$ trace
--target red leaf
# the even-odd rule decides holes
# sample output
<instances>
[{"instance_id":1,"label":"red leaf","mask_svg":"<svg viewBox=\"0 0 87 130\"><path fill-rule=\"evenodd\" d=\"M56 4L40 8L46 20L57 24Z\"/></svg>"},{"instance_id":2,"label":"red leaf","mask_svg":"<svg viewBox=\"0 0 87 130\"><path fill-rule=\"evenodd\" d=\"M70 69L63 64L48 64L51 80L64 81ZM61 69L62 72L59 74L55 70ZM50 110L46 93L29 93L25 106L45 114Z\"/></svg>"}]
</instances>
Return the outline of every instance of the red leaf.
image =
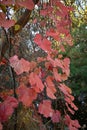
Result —
<instances>
[{"instance_id":1,"label":"red leaf","mask_svg":"<svg viewBox=\"0 0 87 130\"><path fill-rule=\"evenodd\" d=\"M36 34L35 39L34 37L34 42L42 49L47 52L51 51L51 42L47 39L46 38L42 38L41 34Z\"/></svg>"},{"instance_id":2,"label":"red leaf","mask_svg":"<svg viewBox=\"0 0 87 130\"><path fill-rule=\"evenodd\" d=\"M3 128L2 124L0 122L0 130L4 129Z\"/></svg>"},{"instance_id":3,"label":"red leaf","mask_svg":"<svg viewBox=\"0 0 87 130\"><path fill-rule=\"evenodd\" d=\"M54 83L52 81L51 77L49 75L46 79L46 86L47 96L51 98L52 99L56 99L55 95L54 95L56 91Z\"/></svg>"},{"instance_id":4,"label":"red leaf","mask_svg":"<svg viewBox=\"0 0 87 130\"><path fill-rule=\"evenodd\" d=\"M34 4L33 0L19 0L15 3L18 4L20 6L28 9L31 10L34 8Z\"/></svg>"},{"instance_id":5,"label":"red leaf","mask_svg":"<svg viewBox=\"0 0 87 130\"><path fill-rule=\"evenodd\" d=\"M0 103L0 122L4 122L8 120L9 116L11 116L14 110L14 108L16 108L18 104L18 101L13 97L9 97L2 103Z\"/></svg>"},{"instance_id":6,"label":"red leaf","mask_svg":"<svg viewBox=\"0 0 87 130\"><path fill-rule=\"evenodd\" d=\"M37 97L37 95L35 91L31 88L27 88L26 86L22 84L22 85L19 86L17 90L18 96L18 100L24 104L25 106L29 107L32 103Z\"/></svg>"},{"instance_id":7,"label":"red leaf","mask_svg":"<svg viewBox=\"0 0 87 130\"><path fill-rule=\"evenodd\" d=\"M72 120L68 114L65 116L65 123L69 128L69 130L79 130L77 129L81 127L80 126L78 120Z\"/></svg>"},{"instance_id":8,"label":"red leaf","mask_svg":"<svg viewBox=\"0 0 87 130\"><path fill-rule=\"evenodd\" d=\"M38 75L33 72L29 75L29 81L30 83L32 88L38 93L42 91L43 91L44 87L44 86L41 80Z\"/></svg>"},{"instance_id":9,"label":"red leaf","mask_svg":"<svg viewBox=\"0 0 87 130\"><path fill-rule=\"evenodd\" d=\"M72 46L73 45L73 41L71 35L69 33L64 39L64 41L68 43L68 45Z\"/></svg>"},{"instance_id":10,"label":"red leaf","mask_svg":"<svg viewBox=\"0 0 87 130\"><path fill-rule=\"evenodd\" d=\"M22 57L20 61L18 58L18 56L14 55L16 56L14 56L9 59L11 67L13 67L15 72L16 72L17 75L19 75L23 73L24 72L29 72L30 68L30 63L24 59Z\"/></svg>"},{"instance_id":11,"label":"red leaf","mask_svg":"<svg viewBox=\"0 0 87 130\"><path fill-rule=\"evenodd\" d=\"M78 108L76 107L76 105L72 102L74 100L74 97L72 95L68 97L65 97L65 100L74 110L78 110ZM67 107L69 107L67 106ZM70 110L70 109L68 108ZM66 104L67 105L67 104Z\"/></svg>"},{"instance_id":12,"label":"red leaf","mask_svg":"<svg viewBox=\"0 0 87 130\"><path fill-rule=\"evenodd\" d=\"M53 68L53 71L54 77L56 81L61 82L62 80L61 81L61 76L62 75L58 74L58 72L56 68Z\"/></svg>"},{"instance_id":13,"label":"red leaf","mask_svg":"<svg viewBox=\"0 0 87 130\"><path fill-rule=\"evenodd\" d=\"M45 67L49 70L53 70L53 67L51 63L49 62L45 62Z\"/></svg>"},{"instance_id":14,"label":"red leaf","mask_svg":"<svg viewBox=\"0 0 87 130\"><path fill-rule=\"evenodd\" d=\"M43 114L43 116L47 118L48 117L52 117L53 113L53 109L51 107L51 101L49 100L43 100L43 103L40 103L39 108L39 113L42 114Z\"/></svg>"},{"instance_id":15,"label":"red leaf","mask_svg":"<svg viewBox=\"0 0 87 130\"><path fill-rule=\"evenodd\" d=\"M8 20L6 19L6 15L2 12L0 12L0 26L1 26L8 29L9 28L15 24L15 21L13 20Z\"/></svg>"},{"instance_id":16,"label":"red leaf","mask_svg":"<svg viewBox=\"0 0 87 130\"><path fill-rule=\"evenodd\" d=\"M47 10L45 8L44 10L40 10L40 15L45 16L48 14Z\"/></svg>"},{"instance_id":17,"label":"red leaf","mask_svg":"<svg viewBox=\"0 0 87 130\"><path fill-rule=\"evenodd\" d=\"M19 5L20 6L28 9L31 10L34 8L34 4L33 0L17 0L16 2L13 0L4 0L0 2L2 3L0 4L10 5L14 5L12 4L17 5Z\"/></svg>"},{"instance_id":18,"label":"red leaf","mask_svg":"<svg viewBox=\"0 0 87 130\"><path fill-rule=\"evenodd\" d=\"M1 4L10 5L14 4L16 3L12 0L3 0L1 1L0 2Z\"/></svg>"},{"instance_id":19,"label":"red leaf","mask_svg":"<svg viewBox=\"0 0 87 130\"><path fill-rule=\"evenodd\" d=\"M56 112L55 110L51 118L53 123L58 123L60 121L61 115L60 111L56 110Z\"/></svg>"},{"instance_id":20,"label":"red leaf","mask_svg":"<svg viewBox=\"0 0 87 130\"><path fill-rule=\"evenodd\" d=\"M8 61L4 58L2 58L1 62L0 60L0 65L5 65Z\"/></svg>"},{"instance_id":21,"label":"red leaf","mask_svg":"<svg viewBox=\"0 0 87 130\"><path fill-rule=\"evenodd\" d=\"M63 65L62 61L63 63L63 61L59 59L56 58L55 60L52 59L50 55L48 55L47 58L48 62L49 60L50 62L51 63L53 67L58 67L62 69L64 68Z\"/></svg>"},{"instance_id":22,"label":"red leaf","mask_svg":"<svg viewBox=\"0 0 87 130\"><path fill-rule=\"evenodd\" d=\"M63 61L63 65L64 69L63 67L63 71L68 77L70 73L69 64L70 66L70 59L69 58L65 58Z\"/></svg>"},{"instance_id":23,"label":"red leaf","mask_svg":"<svg viewBox=\"0 0 87 130\"><path fill-rule=\"evenodd\" d=\"M59 36L59 32L57 30L51 29L49 30L47 30L46 35L49 36L53 37L55 40L59 41L60 40Z\"/></svg>"},{"instance_id":24,"label":"red leaf","mask_svg":"<svg viewBox=\"0 0 87 130\"><path fill-rule=\"evenodd\" d=\"M63 45L61 43L60 48L62 52L65 52L65 49Z\"/></svg>"},{"instance_id":25,"label":"red leaf","mask_svg":"<svg viewBox=\"0 0 87 130\"><path fill-rule=\"evenodd\" d=\"M61 91L67 96L69 97L72 98L72 99L73 101L73 97L74 96L70 97L72 96L70 95L72 92L70 88L64 84L60 84L60 86L58 86Z\"/></svg>"},{"instance_id":26,"label":"red leaf","mask_svg":"<svg viewBox=\"0 0 87 130\"><path fill-rule=\"evenodd\" d=\"M76 112L70 108L67 102L66 105L68 109L68 111L72 114L74 114Z\"/></svg>"}]
</instances>

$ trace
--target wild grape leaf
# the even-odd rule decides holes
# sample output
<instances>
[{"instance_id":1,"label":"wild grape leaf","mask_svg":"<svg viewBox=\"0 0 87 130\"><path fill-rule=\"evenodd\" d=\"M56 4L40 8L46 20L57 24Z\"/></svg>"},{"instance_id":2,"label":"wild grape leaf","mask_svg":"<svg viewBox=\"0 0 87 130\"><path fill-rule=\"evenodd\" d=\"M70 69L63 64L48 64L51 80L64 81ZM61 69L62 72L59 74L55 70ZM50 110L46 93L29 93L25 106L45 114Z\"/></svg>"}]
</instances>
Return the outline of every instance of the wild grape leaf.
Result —
<instances>
[{"instance_id":1,"label":"wild grape leaf","mask_svg":"<svg viewBox=\"0 0 87 130\"><path fill-rule=\"evenodd\" d=\"M22 7L26 8L30 10L32 10L34 7L35 6L33 0L19 0L15 3Z\"/></svg>"},{"instance_id":2,"label":"wild grape leaf","mask_svg":"<svg viewBox=\"0 0 87 130\"><path fill-rule=\"evenodd\" d=\"M72 46L73 45L73 41L71 35L69 33L64 39L65 42L70 46Z\"/></svg>"},{"instance_id":3,"label":"wild grape leaf","mask_svg":"<svg viewBox=\"0 0 87 130\"><path fill-rule=\"evenodd\" d=\"M4 0L0 2L2 3L1 4L9 5L13 5L13 4L18 6L19 5L20 6L28 9L31 10L34 8L34 4L33 0L15 0L17 1L11 0Z\"/></svg>"},{"instance_id":4,"label":"wild grape leaf","mask_svg":"<svg viewBox=\"0 0 87 130\"><path fill-rule=\"evenodd\" d=\"M46 60L46 58L41 57L37 57L37 62L40 63Z\"/></svg>"},{"instance_id":5,"label":"wild grape leaf","mask_svg":"<svg viewBox=\"0 0 87 130\"><path fill-rule=\"evenodd\" d=\"M15 24L15 21L13 20L8 20L6 19L6 15L2 12L0 12L0 26L1 26L8 29L9 28Z\"/></svg>"},{"instance_id":6,"label":"wild grape leaf","mask_svg":"<svg viewBox=\"0 0 87 130\"><path fill-rule=\"evenodd\" d=\"M55 40L60 41L59 33L60 35L59 31L52 29L50 29L46 31L46 35L49 36L53 37Z\"/></svg>"},{"instance_id":7,"label":"wild grape leaf","mask_svg":"<svg viewBox=\"0 0 87 130\"><path fill-rule=\"evenodd\" d=\"M54 0L53 4L54 2L54 6L55 5L59 7L62 13L63 12L65 15L65 16L70 12L68 11L72 11L74 9L71 7L65 6L62 2Z\"/></svg>"},{"instance_id":8,"label":"wild grape leaf","mask_svg":"<svg viewBox=\"0 0 87 130\"><path fill-rule=\"evenodd\" d=\"M50 62L51 63L53 67L58 67L62 69L64 69L63 65L63 61L61 59L55 58L55 60L50 57L52 56L48 55L47 58L48 62L49 60Z\"/></svg>"},{"instance_id":9,"label":"wild grape leaf","mask_svg":"<svg viewBox=\"0 0 87 130\"><path fill-rule=\"evenodd\" d=\"M69 130L78 130L80 127L78 120L72 120L68 114L66 115L65 116L65 123L69 128Z\"/></svg>"},{"instance_id":10,"label":"wild grape leaf","mask_svg":"<svg viewBox=\"0 0 87 130\"><path fill-rule=\"evenodd\" d=\"M64 84L61 84L58 86L60 90L64 93L64 95L69 97L69 99L70 97L72 101L73 100L73 96L71 96L71 94L72 92L70 88Z\"/></svg>"},{"instance_id":11,"label":"wild grape leaf","mask_svg":"<svg viewBox=\"0 0 87 130\"><path fill-rule=\"evenodd\" d=\"M61 115L60 111L56 110L56 112L55 110L51 118L51 119L53 123L57 123L60 122Z\"/></svg>"},{"instance_id":12,"label":"wild grape leaf","mask_svg":"<svg viewBox=\"0 0 87 130\"><path fill-rule=\"evenodd\" d=\"M69 96L65 96L65 100L69 105L69 107L70 105L72 109L73 107L73 110L77 111L78 110L77 106L73 103L74 97L71 95L67 95ZM68 107L68 105L66 104L68 109L70 110Z\"/></svg>"},{"instance_id":13,"label":"wild grape leaf","mask_svg":"<svg viewBox=\"0 0 87 130\"><path fill-rule=\"evenodd\" d=\"M48 7L46 7L46 3L43 4L43 8L44 9L40 10L40 15L44 16L45 17L48 15L49 16L53 10L53 8L52 7L48 5ZM44 1L43 0L43 2L44 2Z\"/></svg>"},{"instance_id":14,"label":"wild grape leaf","mask_svg":"<svg viewBox=\"0 0 87 130\"><path fill-rule=\"evenodd\" d=\"M4 129L3 128L2 124L0 122L0 130Z\"/></svg>"},{"instance_id":15,"label":"wild grape leaf","mask_svg":"<svg viewBox=\"0 0 87 130\"><path fill-rule=\"evenodd\" d=\"M52 99L56 99L55 95L54 95L56 92L55 86L50 76L49 75L46 79L46 86L47 96L51 98Z\"/></svg>"},{"instance_id":16,"label":"wild grape leaf","mask_svg":"<svg viewBox=\"0 0 87 130\"><path fill-rule=\"evenodd\" d=\"M22 84L18 87L17 91L18 95L18 100L23 103L23 105L27 106L28 108L32 103L37 97L37 93L31 88L27 88L24 84Z\"/></svg>"},{"instance_id":17,"label":"wild grape leaf","mask_svg":"<svg viewBox=\"0 0 87 130\"><path fill-rule=\"evenodd\" d=\"M61 51L64 52L65 52L65 48L62 44L59 46Z\"/></svg>"},{"instance_id":18,"label":"wild grape leaf","mask_svg":"<svg viewBox=\"0 0 87 130\"><path fill-rule=\"evenodd\" d=\"M73 115L75 112L75 111L71 109L67 102L65 103L69 112Z\"/></svg>"},{"instance_id":19,"label":"wild grape leaf","mask_svg":"<svg viewBox=\"0 0 87 130\"><path fill-rule=\"evenodd\" d=\"M64 58L63 63L63 70L62 68L64 74L65 73L68 77L70 73L69 65L70 67L70 59L68 58Z\"/></svg>"},{"instance_id":20,"label":"wild grape leaf","mask_svg":"<svg viewBox=\"0 0 87 130\"><path fill-rule=\"evenodd\" d=\"M15 109L18 105L18 101L13 97L8 97L4 102L0 103L0 122L4 122L8 120L8 119L12 114L14 110L14 107Z\"/></svg>"},{"instance_id":21,"label":"wild grape leaf","mask_svg":"<svg viewBox=\"0 0 87 130\"><path fill-rule=\"evenodd\" d=\"M61 82L62 81L61 76L58 72L56 68L53 68L53 74L56 81Z\"/></svg>"},{"instance_id":22,"label":"wild grape leaf","mask_svg":"<svg viewBox=\"0 0 87 130\"><path fill-rule=\"evenodd\" d=\"M45 67L49 70L53 70L53 67L51 63L49 62L45 62Z\"/></svg>"},{"instance_id":23,"label":"wild grape leaf","mask_svg":"<svg viewBox=\"0 0 87 130\"><path fill-rule=\"evenodd\" d=\"M0 1L1 4L7 5L11 5L15 4L15 1L13 0L4 0Z\"/></svg>"},{"instance_id":24,"label":"wild grape leaf","mask_svg":"<svg viewBox=\"0 0 87 130\"><path fill-rule=\"evenodd\" d=\"M45 16L48 14L47 10L40 10L40 15Z\"/></svg>"},{"instance_id":25,"label":"wild grape leaf","mask_svg":"<svg viewBox=\"0 0 87 130\"><path fill-rule=\"evenodd\" d=\"M22 74L24 72L29 72L30 68L30 63L24 59L22 58L19 60L17 55L14 56L9 59L10 63L10 66L14 68L14 70L16 73L18 75Z\"/></svg>"},{"instance_id":26,"label":"wild grape leaf","mask_svg":"<svg viewBox=\"0 0 87 130\"><path fill-rule=\"evenodd\" d=\"M61 74L61 79L64 81L68 79L67 75L65 74Z\"/></svg>"},{"instance_id":27,"label":"wild grape leaf","mask_svg":"<svg viewBox=\"0 0 87 130\"><path fill-rule=\"evenodd\" d=\"M44 87L44 86L41 80L38 75L33 72L31 73L30 73L29 77L29 81L31 85L32 88L38 93L42 91L43 91Z\"/></svg>"},{"instance_id":28,"label":"wild grape leaf","mask_svg":"<svg viewBox=\"0 0 87 130\"><path fill-rule=\"evenodd\" d=\"M0 97L4 100L6 100L8 96L14 95L12 94L14 93L12 89L9 90L8 88L8 90L6 89L1 92L0 93Z\"/></svg>"},{"instance_id":29,"label":"wild grape leaf","mask_svg":"<svg viewBox=\"0 0 87 130\"><path fill-rule=\"evenodd\" d=\"M36 68L37 64L36 62L32 61L30 63L30 69L31 71Z\"/></svg>"},{"instance_id":30,"label":"wild grape leaf","mask_svg":"<svg viewBox=\"0 0 87 130\"><path fill-rule=\"evenodd\" d=\"M41 34L36 34L35 39L34 37L34 42L42 49L46 52L50 52L51 50L51 42L47 39L42 37Z\"/></svg>"},{"instance_id":31,"label":"wild grape leaf","mask_svg":"<svg viewBox=\"0 0 87 130\"><path fill-rule=\"evenodd\" d=\"M44 117L49 118L47 117L52 117L53 113L53 109L51 107L51 101L49 100L43 100L42 104L41 102L38 109L38 110L41 115L42 113Z\"/></svg>"}]
</instances>

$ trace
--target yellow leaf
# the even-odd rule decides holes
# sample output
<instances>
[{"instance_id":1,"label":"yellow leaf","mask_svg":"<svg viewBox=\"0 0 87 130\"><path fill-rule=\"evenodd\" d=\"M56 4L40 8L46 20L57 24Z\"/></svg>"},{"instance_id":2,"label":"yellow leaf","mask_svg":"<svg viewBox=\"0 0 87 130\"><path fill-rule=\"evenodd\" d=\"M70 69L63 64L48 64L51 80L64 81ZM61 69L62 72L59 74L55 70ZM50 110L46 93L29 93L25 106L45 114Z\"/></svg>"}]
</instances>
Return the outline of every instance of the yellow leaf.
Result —
<instances>
[{"instance_id":1,"label":"yellow leaf","mask_svg":"<svg viewBox=\"0 0 87 130\"><path fill-rule=\"evenodd\" d=\"M15 27L15 31L18 31L20 29L20 25L18 24L16 24Z\"/></svg>"}]
</instances>

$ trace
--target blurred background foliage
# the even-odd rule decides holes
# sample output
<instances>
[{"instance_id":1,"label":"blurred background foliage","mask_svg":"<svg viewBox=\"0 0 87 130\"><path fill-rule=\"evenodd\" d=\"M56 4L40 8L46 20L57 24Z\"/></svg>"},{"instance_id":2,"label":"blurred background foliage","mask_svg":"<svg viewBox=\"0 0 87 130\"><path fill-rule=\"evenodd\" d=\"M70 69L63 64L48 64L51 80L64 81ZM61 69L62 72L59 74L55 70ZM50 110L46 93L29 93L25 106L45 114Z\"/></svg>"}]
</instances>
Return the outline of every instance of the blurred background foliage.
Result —
<instances>
[{"instance_id":1,"label":"blurred background foliage","mask_svg":"<svg viewBox=\"0 0 87 130\"><path fill-rule=\"evenodd\" d=\"M67 47L66 49L66 52L64 52L64 55L70 57L71 61L70 69L71 73L69 78L68 81L69 86L72 88L73 93L75 96L79 96L82 93L87 93L87 0L63 0L63 2L64 2L66 6L72 6L74 9L72 13L71 11L71 17L70 17L72 22L71 31L71 32L73 39L73 44L75 44L71 47Z\"/></svg>"}]
</instances>

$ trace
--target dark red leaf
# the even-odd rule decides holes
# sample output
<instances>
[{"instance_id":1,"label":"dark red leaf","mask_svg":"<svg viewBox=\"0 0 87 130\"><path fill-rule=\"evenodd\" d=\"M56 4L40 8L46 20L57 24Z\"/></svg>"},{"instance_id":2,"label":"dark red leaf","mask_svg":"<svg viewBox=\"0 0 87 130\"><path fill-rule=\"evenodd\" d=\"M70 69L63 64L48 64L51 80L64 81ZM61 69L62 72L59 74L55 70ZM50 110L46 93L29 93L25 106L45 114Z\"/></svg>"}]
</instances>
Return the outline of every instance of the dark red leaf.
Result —
<instances>
[{"instance_id":1,"label":"dark red leaf","mask_svg":"<svg viewBox=\"0 0 87 130\"><path fill-rule=\"evenodd\" d=\"M14 110L14 108L16 108L18 104L18 101L13 97L9 97L2 103L0 103L0 122L4 122L8 120L8 119L12 114Z\"/></svg>"},{"instance_id":2,"label":"dark red leaf","mask_svg":"<svg viewBox=\"0 0 87 130\"><path fill-rule=\"evenodd\" d=\"M8 29L9 28L15 24L15 21L13 20L8 20L6 19L6 15L2 12L0 12L0 26L1 26Z\"/></svg>"},{"instance_id":3,"label":"dark red leaf","mask_svg":"<svg viewBox=\"0 0 87 130\"><path fill-rule=\"evenodd\" d=\"M3 128L2 124L0 122L0 130L4 129Z\"/></svg>"},{"instance_id":4,"label":"dark red leaf","mask_svg":"<svg viewBox=\"0 0 87 130\"><path fill-rule=\"evenodd\" d=\"M13 0L3 0L1 1L0 2L1 4L10 5L15 4L15 1Z\"/></svg>"},{"instance_id":5,"label":"dark red leaf","mask_svg":"<svg viewBox=\"0 0 87 130\"><path fill-rule=\"evenodd\" d=\"M32 10L34 7L35 6L33 0L19 0L15 3L22 7L26 8L30 10Z\"/></svg>"}]
</instances>

